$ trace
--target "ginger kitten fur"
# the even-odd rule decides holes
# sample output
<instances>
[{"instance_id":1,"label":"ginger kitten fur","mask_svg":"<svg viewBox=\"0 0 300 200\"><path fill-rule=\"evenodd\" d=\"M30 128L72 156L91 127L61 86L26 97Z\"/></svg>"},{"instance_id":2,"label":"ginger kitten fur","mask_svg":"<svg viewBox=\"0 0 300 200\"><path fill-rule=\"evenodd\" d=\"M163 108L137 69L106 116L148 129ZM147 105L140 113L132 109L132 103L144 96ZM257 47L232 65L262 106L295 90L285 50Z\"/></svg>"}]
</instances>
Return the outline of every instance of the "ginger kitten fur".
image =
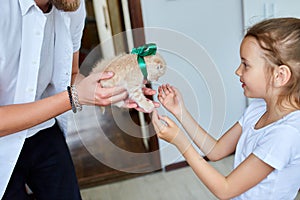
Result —
<instances>
[{"instance_id":1,"label":"ginger kitten fur","mask_svg":"<svg viewBox=\"0 0 300 200\"><path fill-rule=\"evenodd\" d=\"M147 112L151 112L154 108L154 104L145 97L142 90L144 86L144 77L137 61L137 55L133 54L122 54L110 60L102 60L97 63L94 67L91 73L97 73L105 71L110 71L114 72L114 76L112 78L105 80L101 80L102 87L122 86L126 88L129 95L128 98L136 102L138 106L142 108ZM163 58L158 54L154 55L146 56L144 58L148 74L147 77L147 81L150 82L157 81L161 76L165 74L166 68L166 64ZM124 104L124 100L113 104L121 108Z\"/></svg>"}]
</instances>

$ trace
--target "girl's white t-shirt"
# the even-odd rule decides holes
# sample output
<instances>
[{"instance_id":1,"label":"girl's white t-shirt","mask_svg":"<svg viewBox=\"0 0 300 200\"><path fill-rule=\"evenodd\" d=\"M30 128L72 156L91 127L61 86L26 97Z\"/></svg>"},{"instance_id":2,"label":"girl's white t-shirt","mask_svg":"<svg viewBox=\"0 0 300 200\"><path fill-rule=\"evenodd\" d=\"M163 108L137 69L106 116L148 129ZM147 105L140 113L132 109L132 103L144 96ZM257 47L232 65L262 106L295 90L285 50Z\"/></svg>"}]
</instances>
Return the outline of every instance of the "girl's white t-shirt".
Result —
<instances>
[{"instance_id":1,"label":"girl's white t-shirt","mask_svg":"<svg viewBox=\"0 0 300 200\"><path fill-rule=\"evenodd\" d=\"M278 199L290 200L295 199L296 196L300 187L300 111L298 110L291 113L279 120L260 129L254 129L255 125L266 110L266 105L264 100L255 98L246 110L239 122L242 127L243 131L236 148L234 167L235 168L251 154L253 154L266 163L274 168L274 171L258 184L243 194L233 199L238 200L244 199L251 200L280 200Z\"/></svg>"}]
</instances>

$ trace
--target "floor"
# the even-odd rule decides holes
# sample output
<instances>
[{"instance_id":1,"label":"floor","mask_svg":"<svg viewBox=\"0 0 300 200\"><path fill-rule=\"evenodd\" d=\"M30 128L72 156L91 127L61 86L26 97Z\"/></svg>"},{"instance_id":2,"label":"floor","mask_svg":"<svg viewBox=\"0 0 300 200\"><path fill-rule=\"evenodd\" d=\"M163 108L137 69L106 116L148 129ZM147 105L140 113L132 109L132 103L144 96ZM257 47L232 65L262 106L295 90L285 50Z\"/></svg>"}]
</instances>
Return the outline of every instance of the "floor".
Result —
<instances>
[{"instance_id":1,"label":"floor","mask_svg":"<svg viewBox=\"0 0 300 200\"><path fill-rule=\"evenodd\" d=\"M212 194L197 178L190 167L185 167L167 172L158 172L148 175L119 182L81 190L83 200L197 200L201 199L206 200L213 200L218 199L212 195ZM220 161L211 164L220 172L225 175L230 172L233 160L233 155ZM296 199L296 200L300 200L300 192Z\"/></svg>"},{"instance_id":2,"label":"floor","mask_svg":"<svg viewBox=\"0 0 300 200\"><path fill-rule=\"evenodd\" d=\"M78 181L81 187L85 188L118 180L123 180L131 177L137 177L137 173L124 173L127 172L152 172L161 167L160 161L157 137L154 135L155 131L151 132L153 136L144 138L141 131L141 127L137 124L139 120L139 113L133 110L129 112L127 109L120 109L113 107L105 107L105 113L101 113L101 109L98 107L89 106L83 108L83 111L74 115L70 116L68 133L67 137L67 141L76 170Z\"/></svg>"}]
</instances>

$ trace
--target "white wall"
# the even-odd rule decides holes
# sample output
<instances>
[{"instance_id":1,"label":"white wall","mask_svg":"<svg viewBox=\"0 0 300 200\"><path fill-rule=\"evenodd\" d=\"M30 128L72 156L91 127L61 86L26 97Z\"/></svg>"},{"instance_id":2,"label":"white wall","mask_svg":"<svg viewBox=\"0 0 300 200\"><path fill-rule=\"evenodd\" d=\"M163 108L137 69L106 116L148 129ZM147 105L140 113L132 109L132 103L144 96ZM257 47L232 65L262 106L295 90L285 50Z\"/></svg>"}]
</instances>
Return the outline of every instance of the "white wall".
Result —
<instances>
[{"instance_id":1,"label":"white wall","mask_svg":"<svg viewBox=\"0 0 300 200\"><path fill-rule=\"evenodd\" d=\"M214 0L142 0L142 8L146 39L147 42L156 42L160 52L166 59L168 66L167 74L163 77L157 85L163 83L169 83L179 88L183 94L187 106L193 115L204 128L208 130L217 138L234 123L239 119L246 105L246 100L243 94L239 79L234 73L240 62L239 55L239 46L243 36L243 25L242 4L241 0L228 0L224 1ZM183 160L176 148L160 140L161 156L162 165L165 166ZM165 110L160 109L160 112L169 115Z\"/></svg>"},{"instance_id":2,"label":"white wall","mask_svg":"<svg viewBox=\"0 0 300 200\"><path fill-rule=\"evenodd\" d=\"M257 22L266 18L283 17L295 17L300 18L300 1L298 0L247 0L243 0L245 28L246 27L248 27L252 25Z\"/></svg>"}]
</instances>

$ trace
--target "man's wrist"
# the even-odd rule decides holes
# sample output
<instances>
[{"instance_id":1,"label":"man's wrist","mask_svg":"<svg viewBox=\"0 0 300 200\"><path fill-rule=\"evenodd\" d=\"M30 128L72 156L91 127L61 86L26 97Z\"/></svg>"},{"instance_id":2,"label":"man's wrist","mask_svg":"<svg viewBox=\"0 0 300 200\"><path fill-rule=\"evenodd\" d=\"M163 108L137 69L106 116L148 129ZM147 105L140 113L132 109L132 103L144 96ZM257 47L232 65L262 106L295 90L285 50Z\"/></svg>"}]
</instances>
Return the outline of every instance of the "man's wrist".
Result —
<instances>
[{"instance_id":1,"label":"man's wrist","mask_svg":"<svg viewBox=\"0 0 300 200\"><path fill-rule=\"evenodd\" d=\"M79 101L78 93L75 85L71 85L73 86L68 86L67 89L69 97L70 102L72 109L73 113L76 113L78 110L78 112L82 110L82 106Z\"/></svg>"}]
</instances>

